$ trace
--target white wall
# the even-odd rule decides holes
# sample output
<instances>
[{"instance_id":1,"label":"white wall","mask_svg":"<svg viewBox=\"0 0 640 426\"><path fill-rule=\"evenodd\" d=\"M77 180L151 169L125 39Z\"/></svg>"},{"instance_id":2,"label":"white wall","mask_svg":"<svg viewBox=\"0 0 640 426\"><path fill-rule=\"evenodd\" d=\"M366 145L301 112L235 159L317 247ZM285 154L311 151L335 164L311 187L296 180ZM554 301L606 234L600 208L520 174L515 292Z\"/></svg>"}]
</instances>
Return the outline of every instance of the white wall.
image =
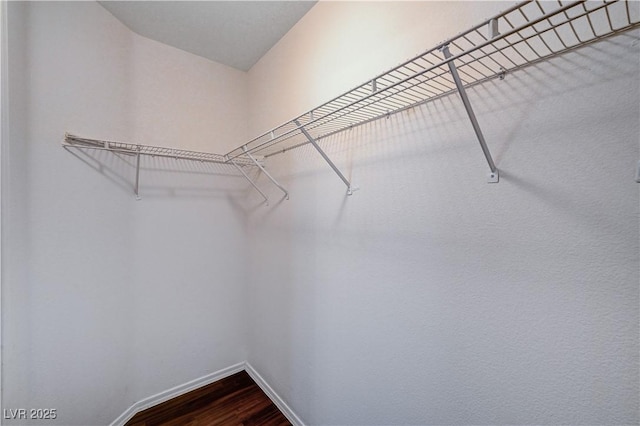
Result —
<instances>
[{"instance_id":1,"label":"white wall","mask_svg":"<svg viewBox=\"0 0 640 426\"><path fill-rule=\"evenodd\" d=\"M475 1L472 8L465 2L435 2L405 1L401 2L320 1L262 58L249 71L250 114L251 136L255 136L321 104L450 37L507 8L512 3Z\"/></svg>"},{"instance_id":2,"label":"white wall","mask_svg":"<svg viewBox=\"0 0 640 426\"><path fill-rule=\"evenodd\" d=\"M20 337L24 335L24 328L29 322L27 310L15 308L28 304L28 292L24 286L17 285L9 286L3 283L24 283L27 279L26 255L27 251L26 233L28 229L26 213L27 209L25 193L27 184L25 167L26 157L26 145L22 142L27 128L25 116L26 110L26 100L24 96L26 89L26 74L22 72L26 64L25 52L26 48L25 25L9 25L5 34L16 41L9 46L6 40L7 56L13 59L6 62L7 76L11 73L11 85L7 84L7 91L2 95L10 98L9 108L2 113L10 115L10 129L3 128L2 153L2 254L2 340L2 365L15 365L11 372L2 369L2 385L4 389L10 386L13 390L11 397L7 397L7 392L2 393L3 401L10 403L26 399L27 390L20 378L26 378L29 374L26 363L19 361L27 356L27 339ZM22 3L13 3L11 7L6 7L7 15L7 22L24 22L26 10ZM10 316L14 319L9 324L4 320ZM13 301L8 305L7 300ZM3 136L8 133L8 137Z\"/></svg>"},{"instance_id":3,"label":"white wall","mask_svg":"<svg viewBox=\"0 0 640 426\"><path fill-rule=\"evenodd\" d=\"M320 144L361 190L346 198L344 185L310 146L267 160L271 171L291 193L291 200L256 212L250 219L251 260L249 361L308 424L636 424L638 420L639 192L633 177L638 154L640 128L638 38L638 32L588 47L468 91L502 176L499 185L485 184L487 167L458 97L452 96L402 114L325 139ZM386 68L508 6L504 3L319 3L250 72L254 133L270 128Z\"/></svg>"},{"instance_id":4,"label":"white wall","mask_svg":"<svg viewBox=\"0 0 640 426\"><path fill-rule=\"evenodd\" d=\"M133 243L131 249L135 258L134 277L134 335L131 342L134 364L128 382L138 400L174 386L245 360L245 276L243 262L246 250L245 217L242 201L245 195L245 182L232 167L156 158L144 158L140 189L143 200L133 205ZM133 128L133 140L146 141L151 144L220 153L224 153L246 140L247 85L245 73L133 34L131 58L132 79L135 90L131 97Z\"/></svg>"},{"instance_id":5,"label":"white wall","mask_svg":"<svg viewBox=\"0 0 640 426\"><path fill-rule=\"evenodd\" d=\"M131 84L136 90L130 94L131 112L135 140L152 141L156 145L220 153L225 153L246 141L248 135L246 111L248 103L246 73L140 36L133 32L130 59Z\"/></svg>"},{"instance_id":6,"label":"white wall","mask_svg":"<svg viewBox=\"0 0 640 426\"><path fill-rule=\"evenodd\" d=\"M10 3L10 141L3 154L3 408L57 407L60 424L107 424L140 398L247 359L308 424L625 424L638 422L638 186L632 181L639 145L638 35L617 37L468 91L502 174L500 185L484 184L486 166L458 98L452 97L322 141L322 145L362 190L347 199L342 183L308 146L268 160L269 170L291 190L291 200L245 212L245 184L223 167L145 158L140 203L132 199L133 170L130 159L97 152L84 162L59 146L63 133L222 152L507 7L506 3L320 2L246 75L134 35L95 3L16 3Z\"/></svg>"},{"instance_id":7,"label":"white wall","mask_svg":"<svg viewBox=\"0 0 640 426\"><path fill-rule=\"evenodd\" d=\"M242 73L134 35L96 2L17 3L9 3L10 47L11 133L3 168L5 176L3 263L3 408L57 408L59 417L54 423L68 425L109 424L135 401L246 359L242 310L245 290L240 253L245 252L244 221L236 208L240 178L230 177L228 168L156 159L143 159L141 202L135 202L132 191L134 174L131 159L102 152L76 156L59 146L66 130L82 136L223 152L246 137L244 127L236 124L246 109L246 84Z\"/></svg>"},{"instance_id":8,"label":"white wall","mask_svg":"<svg viewBox=\"0 0 640 426\"><path fill-rule=\"evenodd\" d=\"M93 5L70 8L66 5L10 3L9 7L10 121L11 132L8 144L8 195L4 206L21 216L8 215L3 228L15 230L2 244L6 254L18 250L18 256L4 257L3 270L9 269L3 280L3 408L56 408L59 412L59 423L107 422L127 402L127 391L124 385L128 373L127 348L119 343L130 338L130 289L131 259L124 247L131 245L131 204L113 184L62 149L60 143L65 131L74 124L77 130L105 133L112 129L116 136L125 136L129 118L126 106L127 79L125 73L128 52L124 49L131 36Z\"/></svg>"}]
</instances>

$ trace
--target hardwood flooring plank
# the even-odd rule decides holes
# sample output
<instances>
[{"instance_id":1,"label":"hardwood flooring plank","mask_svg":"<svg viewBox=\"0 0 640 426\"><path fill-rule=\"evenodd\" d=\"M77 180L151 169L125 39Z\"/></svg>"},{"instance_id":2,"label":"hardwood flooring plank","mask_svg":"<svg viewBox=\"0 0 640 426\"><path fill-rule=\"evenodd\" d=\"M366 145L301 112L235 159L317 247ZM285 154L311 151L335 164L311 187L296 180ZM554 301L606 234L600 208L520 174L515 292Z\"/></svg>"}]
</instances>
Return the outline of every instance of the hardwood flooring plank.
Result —
<instances>
[{"instance_id":1,"label":"hardwood flooring plank","mask_svg":"<svg viewBox=\"0 0 640 426\"><path fill-rule=\"evenodd\" d=\"M274 426L286 426L291 424L246 372L242 371L226 378L187 393L136 414L125 426L227 426L232 425L255 426L259 425Z\"/></svg>"}]
</instances>

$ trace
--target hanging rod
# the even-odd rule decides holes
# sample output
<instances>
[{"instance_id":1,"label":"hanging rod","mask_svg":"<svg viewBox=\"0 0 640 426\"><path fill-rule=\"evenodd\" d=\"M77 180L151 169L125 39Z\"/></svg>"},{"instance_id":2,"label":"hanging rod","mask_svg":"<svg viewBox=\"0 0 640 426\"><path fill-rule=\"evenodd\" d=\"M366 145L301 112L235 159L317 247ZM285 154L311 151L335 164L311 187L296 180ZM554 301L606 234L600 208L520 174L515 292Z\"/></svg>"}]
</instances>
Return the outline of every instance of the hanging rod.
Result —
<instances>
[{"instance_id":1,"label":"hanging rod","mask_svg":"<svg viewBox=\"0 0 640 426\"><path fill-rule=\"evenodd\" d=\"M637 3L617 0L611 1L549 1L529 0L516 5L455 36L313 109L264 133L226 154L227 161L247 158L247 154L260 154L266 158L277 155L363 124L389 116L459 91L469 113L471 106L463 89L495 78L504 79L506 74L614 35L640 26L640 14ZM489 182L497 182L497 172L472 111L469 115L490 168ZM335 172L344 180L340 172Z\"/></svg>"}]
</instances>

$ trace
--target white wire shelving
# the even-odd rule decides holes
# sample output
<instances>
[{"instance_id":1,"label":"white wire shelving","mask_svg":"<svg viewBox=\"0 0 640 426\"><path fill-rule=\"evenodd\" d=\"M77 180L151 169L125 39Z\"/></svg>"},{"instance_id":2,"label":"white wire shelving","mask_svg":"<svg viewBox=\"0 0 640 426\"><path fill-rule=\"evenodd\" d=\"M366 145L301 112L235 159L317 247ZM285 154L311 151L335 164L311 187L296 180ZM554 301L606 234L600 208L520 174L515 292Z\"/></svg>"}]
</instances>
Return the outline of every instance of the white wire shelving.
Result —
<instances>
[{"instance_id":1,"label":"white wire shelving","mask_svg":"<svg viewBox=\"0 0 640 426\"><path fill-rule=\"evenodd\" d=\"M107 151L122 155L135 156L135 176L134 191L135 195L139 200L140 166L140 156L162 157L174 159L231 165L235 166L250 182L254 183L242 168L244 166L252 166L256 165L262 167L258 161L251 161L244 158L239 158L229 162L223 155L205 152L194 151L147 145L94 139L84 138L66 133L62 145L66 148L73 148L95 150ZM266 199L266 195L260 191Z\"/></svg>"},{"instance_id":2,"label":"white wire shelving","mask_svg":"<svg viewBox=\"0 0 640 426\"><path fill-rule=\"evenodd\" d=\"M314 146L347 186L347 195L355 189L317 144L318 140L348 129L412 108L424 103L458 92L461 97L490 169L488 183L498 182L499 175L464 88L495 78L503 79L505 74L614 35L638 27L640 22L640 6L638 2L616 1L544 1L534 0L520 3L458 35L383 73L315 108L264 133L226 154L228 160L245 158L249 154L257 154L268 158L310 143Z\"/></svg>"},{"instance_id":3,"label":"white wire shelving","mask_svg":"<svg viewBox=\"0 0 640 426\"><path fill-rule=\"evenodd\" d=\"M529 0L518 4L453 37L311 110L304 113L266 132L223 155L150 146L93 140L67 135L64 143L69 146L109 150L137 156L136 183L135 188L137 196L140 155L153 155L233 165L268 202L267 197L241 166L256 166L288 197L288 193L264 168L256 156L266 158L283 153L310 143L345 184L348 196L356 189L318 145L318 140L369 122L383 118L457 92L460 96L489 167L488 183L498 182L499 174L465 89L495 78L503 79L506 74L539 62L640 26L640 3L620 0L565 1L559 0L551 1Z\"/></svg>"},{"instance_id":4,"label":"white wire shelving","mask_svg":"<svg viewBox=\"0 0 640 426\"><path fill-rule=\"evenodd\" d=\"M227 160L223 155L205 152L193 151L163 147L130 143L84 138L67 133L63 142L63 146L101 150L105 150L126 155L144 155L156 157L164 157L178 159L225 164L229 164ZM247 165L251 163L244 159L238 159L237 163L243 165Z\"/></svg>"}]
</instances>

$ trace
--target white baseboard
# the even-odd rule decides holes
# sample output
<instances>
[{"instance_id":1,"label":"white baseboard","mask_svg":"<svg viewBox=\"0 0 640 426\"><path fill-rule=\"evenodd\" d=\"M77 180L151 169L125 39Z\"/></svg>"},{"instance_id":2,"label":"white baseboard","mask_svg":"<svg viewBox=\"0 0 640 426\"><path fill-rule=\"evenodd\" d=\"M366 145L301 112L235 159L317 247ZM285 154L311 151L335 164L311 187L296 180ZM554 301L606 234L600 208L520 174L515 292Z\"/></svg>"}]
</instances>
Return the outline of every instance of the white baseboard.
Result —
<instances>
[{"instance_id":1,"label":"white baseboard","mask_svg":"<svg viewBox=\"0 0 640 426\"><path fill-rule=\"evenodd\" d=\"M270 386L250 364L246 361L245 365L245 369L250 376L265 393L294 426L305 426L303 422L278 394Z\"/></svg>"},{"instance_id":2,"label":"white baseboard","mask_svg":"<svg viewBox=\"0 0 640 426\"><path fill-rule=\"evenodd\" d=\"M245 361L231 366L180 385L174 387L144 399L135 403L110 424L110 426L122 426L136 414L141 411L201 387L222 379L245 369Z\"/></svg>"},{"instance_id":3,"label":"white baseboard","mask_svg":"<svg viewBox=\"0 0 640 426\"><path fill-rule=\"evenodd\" d=\"M254 368L247 362L242 362L177 386L144 399L135 403L110 424L110 426L123 426L137 413L161 403L201 387L212 383L244 370L246 370L249 375L265 393L294 426L305 426L301 420L289 406L284 401L264 380Z\"/></svg>"}]
</instances>

